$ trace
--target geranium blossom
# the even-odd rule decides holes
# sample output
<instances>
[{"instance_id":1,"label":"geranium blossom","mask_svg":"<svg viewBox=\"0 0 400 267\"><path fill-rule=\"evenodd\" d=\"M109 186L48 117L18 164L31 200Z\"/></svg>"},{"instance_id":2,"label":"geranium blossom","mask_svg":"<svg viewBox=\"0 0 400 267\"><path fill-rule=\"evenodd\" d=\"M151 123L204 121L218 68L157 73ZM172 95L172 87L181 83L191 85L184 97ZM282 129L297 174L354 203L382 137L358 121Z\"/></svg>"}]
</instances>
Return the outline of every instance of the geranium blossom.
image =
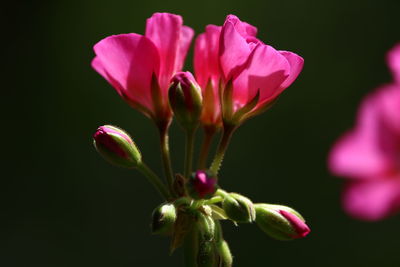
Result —
<instances>
[{"instance_id":1,"label":"geranium blossom","mask_svg":"<svg viewBox=\"0 0 400 267\"><path fill-rule=\"evenodd\" d=\"M207 25L205 33L201 34L196 41L195 54L195 67L196 77L202 87L205 101L213 101L214 105L205 103L205 108L203 114L203 124L218 124L221 120L221 110L219 106L218 95L219 85L221 81L226 85L232 81L232 93L226 98L222 99L223 111L228 110L233 115L252 101L257 97L254 107L249 110L256 114L261 111L279 96L282 91L292 84L299 74L303 66L303 58L291 52L277 50L256 38L257 28L245 22L240 21L235 15L228 15L223 26ZM212 87L212 93L206 90L208 85ZM226 120L228 115L224 115Z\"/></svg>"},{"instance_id":2,"label":"geranium blossom","mask_svg":"<svg viewBox=\"0 0 400 267\"><path fill-rule=\"evenodd\" d=\"M168 96L167 92L171 79L175 73L181 70L194 33L192 29L183 25L182 18L177 15L166 13L155 13L152 17L147 20L145 35L133 33L116 35L110 36L97 43L94 47L96 55L92 62L93 68L107 80L116 90L121 97L132 106L138 109L148 116L156 120L168 120L172 114L168 103Z\"/></svg>"},{"instance_id":3,"label":"geranium blossom","mask_svg":"<svg viewBox=\"0 0 400 267\"><path fill-rule=\"evenodd\" d=\"M352 215L358 218L368 220L378 220L400 210L400 78L400 44L388 53L388 62L394 75L395 80L392 84L384 86L366 97L362 103L358 114L356 126L342 137L333 148L329 161L331 169L335 174L349 178L343 196L344 208Z\"/></svg>"}]
</instances>

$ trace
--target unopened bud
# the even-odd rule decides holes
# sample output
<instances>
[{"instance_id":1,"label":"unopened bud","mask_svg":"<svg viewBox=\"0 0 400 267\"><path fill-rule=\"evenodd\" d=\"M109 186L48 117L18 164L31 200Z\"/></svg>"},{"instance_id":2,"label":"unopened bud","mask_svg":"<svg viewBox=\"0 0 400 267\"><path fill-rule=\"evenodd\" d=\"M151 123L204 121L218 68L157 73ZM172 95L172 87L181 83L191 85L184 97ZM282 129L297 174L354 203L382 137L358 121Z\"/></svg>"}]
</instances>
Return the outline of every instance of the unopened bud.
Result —
<instances>
[{"instance_id":1,"label":"unopened bud","mask_svg":"<svg viewBox=\"0 0 400 267\"><path fill-rule=\"evenodd\" d=\"M256 214L256 222L259 227L267 234L272 237L279 240L288 240L305 237L310 231L309 227L305 223L304 218L296 211L288 207L280 205L264 204L255 204Z\"/></svg>"},{"instance_id":2,"label":"unopened bud","mask_svg":"<svg viewBox=\"0 0 400 267\"><path fill-rule=\"evenodd\" d=\"M251 200L239 194L235 193L229 193L224 196L224 200L222 206L226 213L229 219L241 223L249 223L255 220L255 211L254 206Z\"/></svg>"},{"instance_id":3,"label":"unopened bud","mask_svg":"<svg viewBox=\"0 0 400 267\"><path fill-rule=\"evenodd\" d=\"M217 249L220 259L220 267L230 267L232 266L233 258L229 248L228 243L224 240L220 241L222 242L217 243Z\"/></svg>"},{"instance_id":4,"label":"unopened bud","mask_svg":"<svg viewBox=\"0 0 400 267\"><path fill-rule=\"evenodd\" d=\"M177 120L181 125L184 129L190 130L194 129L198 124L202 109L202 95L200 87L193 76L190 72L179 72L173 77L171 81L172 83L169 89L169 101L172 109Z\"/></svg>"},{"instance_id":5,"label":"unopened bud","mask_svg":"<svg viewBox=\"0 0 400 267\"><path fill-rule=\"evenodd\" d=\"M169 204L163 204L159 206L153 211L152 216L152 220L151 229L153 234L168 234L172 233L173 227L175 222L177 218L177 215L175 207L173 204L167 203Z\"/></svg>"},{"instance_id":6,"label":"unopened bud","mask_svg":"<svg viewBox=\"0 0 400 267\"><path fill-rule=\"evenodd\" d=\"M214 240L215 230L215 223L211 216L206 215L200 212L198 215L197 221L199 232L200 236L201 235L200 239L204 241L210 241Z\"/></svg>"},{"instance_id":7,"label":"unopened bud","mask_svg":"<svg viewBox=\"0 0 400 267\"><path fill-rule=\"evenodd\" d=\"M141 162L141 156L140 152L131 138L128 134L121 129L114 126L109 125L105 125L98 128L93 137L96 150L109 162L118 166L132 168L137 167Z\"/></svg>"},{"instance_id":8,"label":"unopened bud","mask_svg":"<svg viewBox=\"0 0 400 267\"><path fill-rule=\"evenodd\" d=\"M217 178L213 176L210 172L202 170L198 170L192 174L188 183L188 189L189 193L193 198L198 199L210 198L215 192L217 188Z\"/></svg>"}]
</instances>

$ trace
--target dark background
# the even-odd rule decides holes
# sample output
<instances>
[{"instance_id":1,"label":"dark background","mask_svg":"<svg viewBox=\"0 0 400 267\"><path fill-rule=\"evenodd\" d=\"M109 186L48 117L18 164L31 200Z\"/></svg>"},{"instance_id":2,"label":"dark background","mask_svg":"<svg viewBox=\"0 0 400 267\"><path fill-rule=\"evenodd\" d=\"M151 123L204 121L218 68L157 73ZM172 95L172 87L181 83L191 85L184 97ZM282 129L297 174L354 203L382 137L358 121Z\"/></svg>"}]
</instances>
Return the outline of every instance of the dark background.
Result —
<instances>
[{"instance_id":1,"label":"dark background","mask_svg":"<svg viewBox=\"0 0 400 267\"><path fill-rule=\"evenodd\" d=\"M160 203L160 198L143 177L134 171L116 168L103 161L93 148L91 137L98 125L114 124L126 129L135 139L149 165L159 171L158 137L152 123L121 100L115 92L90 66L93 44L108 35L129 32L144 33L145 21L153 12L164 11L182 15L186 23L201 33L206 24L222 24L226 15L232 13L259 28L259 38L279 49L294 51L305 58L305 70L270 111L246 123L234 136L222 169L221 184L226 190L242 192L256 202L283 203L298 209L307 219L313 231L306 239L289 242L274 241L259 231L255 225L241 225L237 228L225 222L225 235L235 256L235 266L400 266L399 246L400 240L399 215L377 223L358 222L343 213L340 204L341 180L330 176L326 166L327 153L335 139L352 126L356 109L362 97L379 85L390 81L391 77L384 61L385 52L400 40L399 0L369 1L365 0L307 1L294 0L190 1L72 1L17 1L2 7L4 53L3 57L2 110L2 147L4 156L0 200L0 266L12 267L51 266L57 267L100 266L182 266L181 252L168 256L168 239L150 235L149 224L151 210ZM174 124L171 134L171 148L176 168L181 169L183 132ZM192 52L188 56L186 68L191 70Z\"/></svg>"}]
</instances>

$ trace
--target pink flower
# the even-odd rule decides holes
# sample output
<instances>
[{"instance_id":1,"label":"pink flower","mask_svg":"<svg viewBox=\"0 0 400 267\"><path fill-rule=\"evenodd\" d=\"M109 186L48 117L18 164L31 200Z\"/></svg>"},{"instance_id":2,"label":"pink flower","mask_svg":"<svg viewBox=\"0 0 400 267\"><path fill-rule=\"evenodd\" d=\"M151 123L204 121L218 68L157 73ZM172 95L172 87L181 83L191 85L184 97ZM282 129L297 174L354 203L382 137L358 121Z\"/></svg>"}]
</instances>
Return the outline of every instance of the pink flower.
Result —
<instances>
[{"instance_id":1,"label":"pink flower","mask_svg":"<svg viewBox=\"0 0 400 267\"><path fill-rule=\"evenodd\" d=\"M203 89L204 105L211 105L207 99L213 99L214 109L206 107L203 116L203 123L219 123L222 112L225 120L232 120L242 108L242 113L246 110L246 117L260 112L279 96L282 91L292 84L299 74L303 66L303 58L291 52L277 50L256 38L257 29L249 24L241 21L235 15L228 15L222 28L212 25L206 26L206 32L199 36L196 42L195 55L195 66L196 76L200 85ZM218 102L218 88L221 79L226 87L222 96L222 111ZM212 94L205 95L205 89L208 82L212 85Z\"/></svg>"},{"instance_id":2,"label":"pink flower","mask_svg":"<svg viewBox=\"0 0 400 267\"><path fill-rule=\"evenodd\" d=\"M189 47L193 34L193 30L187 26L183 26L182 18L180 16L167 13L155 13L152 17L147 20L145 36L134 33L116 35L110 36L102 40L95 45L94 49L96 56L92 62L93 68L107 80L116 90L121 97L133 107L144 113L146 115L158 121L163 120L169 121L172 114L168 104L168 89L170 81L174 74L182 69L185 57Z\"/></svg>"},{"instance_id":3,"label":"pink flower","mask_svg":"<svg viewBox=\"0 0 400 267\"><path fill-rule=\"evenodd\" d=\"M340 176L348 177L349 181L343 195L343 203L347 212L357 218L367 220L379 220L400 210L400 78L400 44L388 53L388 61L395 78L395 83L384 86L366 97L362 103L357 118L357 122L354 128L342 137L333 148L330 155L329 164L331 171Z\"/></svg>"}]
</instances>

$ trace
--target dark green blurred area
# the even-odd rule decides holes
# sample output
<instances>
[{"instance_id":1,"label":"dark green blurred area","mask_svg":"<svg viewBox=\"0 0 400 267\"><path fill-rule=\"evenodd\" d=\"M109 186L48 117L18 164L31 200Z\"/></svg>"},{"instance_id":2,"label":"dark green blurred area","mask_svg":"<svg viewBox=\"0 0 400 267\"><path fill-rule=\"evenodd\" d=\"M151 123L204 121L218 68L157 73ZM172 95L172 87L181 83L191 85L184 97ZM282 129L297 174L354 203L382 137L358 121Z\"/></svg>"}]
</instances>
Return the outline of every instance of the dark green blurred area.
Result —
<instances>
[{"instance_id":1,"label":"dark green blurred area","mask_svg":"<svg viewBox=\"0 0 400 267\"><path fill-rule=\"evenodd\" d=\"M92 46L107 35L130 32L143 33L146 19L154 12L165 11L182 15L186 24L201 32L206 24L222 24L226 15L232 13L259 28L259 38L279 49L294 51L305 58L305 68L299 78L283 95L270 111L246 123L234 137L222 167L221 184L226 190L241 192L254 201L287 204L299 210L307 219L312 231L306 239L280 243L267 237L254 225L241 225L237 228L228 223L224 223L225 235L235 256L235 266L374 266L400 266L399 244L400 240L399 215L377 223L368 223L354 220L342 212L340 201L342 181L329 175L326 165L327 154L335 139L352 126L357 106L362 97L379 85L390 81L391 77L384 61L385 52L400 40L399 0L366 1L270 0L222 1L81 1L15 2L1 11L5 26L4 41L5 76L3 84L3 155L7 156L3 167L0 218L0 266L11 267L52 266L56 267L103 266L182 266L181 252L168 256L168 239L150 235L150 213L160 202L159 196L143 177L134 171L116 168L103 161L92 146L91 136L99 124L114 124L126 129L135 139L149 165L161 173L157 134L151 122L123 102L112 88L89 65L93 57ZM176 169L181 170L183 134L175 124L171 133L171 147ZM191 70L192 51L188 58L187 69Z\"/></svg>"}]
</instances>

